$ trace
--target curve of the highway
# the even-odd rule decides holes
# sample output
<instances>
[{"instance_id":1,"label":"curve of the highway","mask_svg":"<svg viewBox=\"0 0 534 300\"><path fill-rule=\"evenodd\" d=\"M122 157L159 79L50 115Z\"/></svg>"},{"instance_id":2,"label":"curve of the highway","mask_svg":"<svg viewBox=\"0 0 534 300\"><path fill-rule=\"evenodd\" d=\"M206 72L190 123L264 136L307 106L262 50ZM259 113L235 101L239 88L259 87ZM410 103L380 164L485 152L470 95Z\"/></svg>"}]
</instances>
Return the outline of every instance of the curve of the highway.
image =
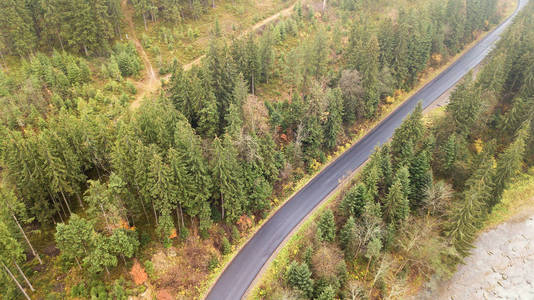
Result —
<instances>
[{"instance_id":1,"label":"curve of the highway","mask_svg":"<svg viewBox=\"0 0 534 300\"><path fill-rule=\"evenodd\" d=\"M423 107L427 107L455 84L488 55L504 31L510 24L519 11L525 6L528 0L520 0L517 8L514 13L448 68L407 100L358 142L316 176L312 180L281 207L258 231L247 243L234 258L223 272L207 296L207 300L234 300L242 298L264 265L284 240L302 220L308 216L312 210L334 190L346 176L352 173L366 161L375 147L388 141L406 116L414 109L418 102L422 101Z\"/></svg>"}]
</instances>

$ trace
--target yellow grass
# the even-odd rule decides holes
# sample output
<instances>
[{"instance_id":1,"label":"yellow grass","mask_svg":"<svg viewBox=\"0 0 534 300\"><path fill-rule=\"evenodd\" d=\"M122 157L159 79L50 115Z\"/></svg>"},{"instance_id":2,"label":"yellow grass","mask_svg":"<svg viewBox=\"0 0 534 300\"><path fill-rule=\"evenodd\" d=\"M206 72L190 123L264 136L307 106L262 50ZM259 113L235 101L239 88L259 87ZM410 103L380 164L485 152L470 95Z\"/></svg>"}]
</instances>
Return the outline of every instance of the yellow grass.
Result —
<instances>
[{"instance_id":1,"label":"yellow grass","mask_svg":"<svg viewBox=\"0 0 534 300\"><path fill-rule=\"evenodd\" d=\"M525 174L521 174L507 189L504 193L501 203L495 206L485 225L485 229L490 229L515 217L519 218L534 214L534 166Z\"/></svg>"}]
</instances>

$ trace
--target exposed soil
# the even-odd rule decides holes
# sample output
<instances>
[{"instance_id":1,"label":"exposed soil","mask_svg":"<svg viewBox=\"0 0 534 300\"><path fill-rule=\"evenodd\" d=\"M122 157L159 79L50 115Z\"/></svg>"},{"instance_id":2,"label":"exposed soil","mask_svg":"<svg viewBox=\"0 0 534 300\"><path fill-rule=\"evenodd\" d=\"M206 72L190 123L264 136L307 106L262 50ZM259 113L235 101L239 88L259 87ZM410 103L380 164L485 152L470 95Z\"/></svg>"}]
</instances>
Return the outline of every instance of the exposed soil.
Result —
<instances>
[{"instance_id":1,"label":"exposed soil","mask_svg":"<svg viewBox=\"0 0 534 300\"><path fill-rule=\"evenodd\" d=\"M421 298L428 299L457 300L466 299L534 299L534 249L534 209L530 208L523 211L508 221L480 235L470 256L467 257L452 278L446 282L435 292Z\"/></svg>"},{"instance_id":2,"label":"exposed soil","mask_svg":"<svg viewBox=\"0 0 534 300\"><path fill-rule=\"evenodd\" d=\"M135 27L133 21L133 11L129 8L127 4L127 0L122 0L121 5L127 24L127 29L128 37L134 44L142 60L147 74L146 75L143 80L135 83L136 88L138 92L137 93L135 101L131 104L130 108L135 109L139 107L142 100L145 96L150 94L156 91L160 88L160 81L158 77L154 71L153 67L142 45L136 35Z\"/></svg>"}]
</instances>

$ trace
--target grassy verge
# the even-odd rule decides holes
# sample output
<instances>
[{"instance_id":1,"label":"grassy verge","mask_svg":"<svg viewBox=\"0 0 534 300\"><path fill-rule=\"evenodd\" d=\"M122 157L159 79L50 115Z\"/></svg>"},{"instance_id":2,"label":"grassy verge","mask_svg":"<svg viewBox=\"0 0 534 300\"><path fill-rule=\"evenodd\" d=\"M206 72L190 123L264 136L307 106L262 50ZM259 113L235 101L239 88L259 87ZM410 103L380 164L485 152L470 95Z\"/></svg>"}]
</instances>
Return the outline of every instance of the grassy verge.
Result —
<instances>
[{"instance_id":1,"label":"grassy verge","mask_svg":"<svg viewBox=\"0 0 534 300\"><path fill-rule=\"evenodd\" d=\"M491 229L502 223L510 220L514 218L521 218L534 214L534 168L530 168L528 172L519 176L508 188L503 195L502 202L495 206L493 210L485 224L485 229Z\"/></svg>"}]
</instances>

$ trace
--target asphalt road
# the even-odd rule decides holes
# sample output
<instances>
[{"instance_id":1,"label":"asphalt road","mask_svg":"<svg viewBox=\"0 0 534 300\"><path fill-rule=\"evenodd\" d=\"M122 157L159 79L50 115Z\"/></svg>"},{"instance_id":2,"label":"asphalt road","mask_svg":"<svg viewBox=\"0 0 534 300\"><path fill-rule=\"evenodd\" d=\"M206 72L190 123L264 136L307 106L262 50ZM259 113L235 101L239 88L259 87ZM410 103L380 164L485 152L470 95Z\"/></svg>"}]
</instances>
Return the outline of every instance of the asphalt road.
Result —
<instances>
[{"instance_id":1,"label":"asphalt road","mask_svg":"<svg viewBox=\"0 0 534 300\"><path fill-rule=\"evenodd\" d=\"M267 221L234 258L222 274L209 293L206 299L211 300L234 300L242 298L261 269L281 243L304 218L328 195L333 191L346 176L350 174L366 161L375 147L388 141L392 136L395 129L401 124L403 120L415 107L420 100L425 108L442 95L485 58L521 8L525 6L528 0L520 0L520 4L512 16L504 22L470 50L408 100L379 124L357 143L349 149L314 178L296 194Z\"/></svg>"}]
</instances>

